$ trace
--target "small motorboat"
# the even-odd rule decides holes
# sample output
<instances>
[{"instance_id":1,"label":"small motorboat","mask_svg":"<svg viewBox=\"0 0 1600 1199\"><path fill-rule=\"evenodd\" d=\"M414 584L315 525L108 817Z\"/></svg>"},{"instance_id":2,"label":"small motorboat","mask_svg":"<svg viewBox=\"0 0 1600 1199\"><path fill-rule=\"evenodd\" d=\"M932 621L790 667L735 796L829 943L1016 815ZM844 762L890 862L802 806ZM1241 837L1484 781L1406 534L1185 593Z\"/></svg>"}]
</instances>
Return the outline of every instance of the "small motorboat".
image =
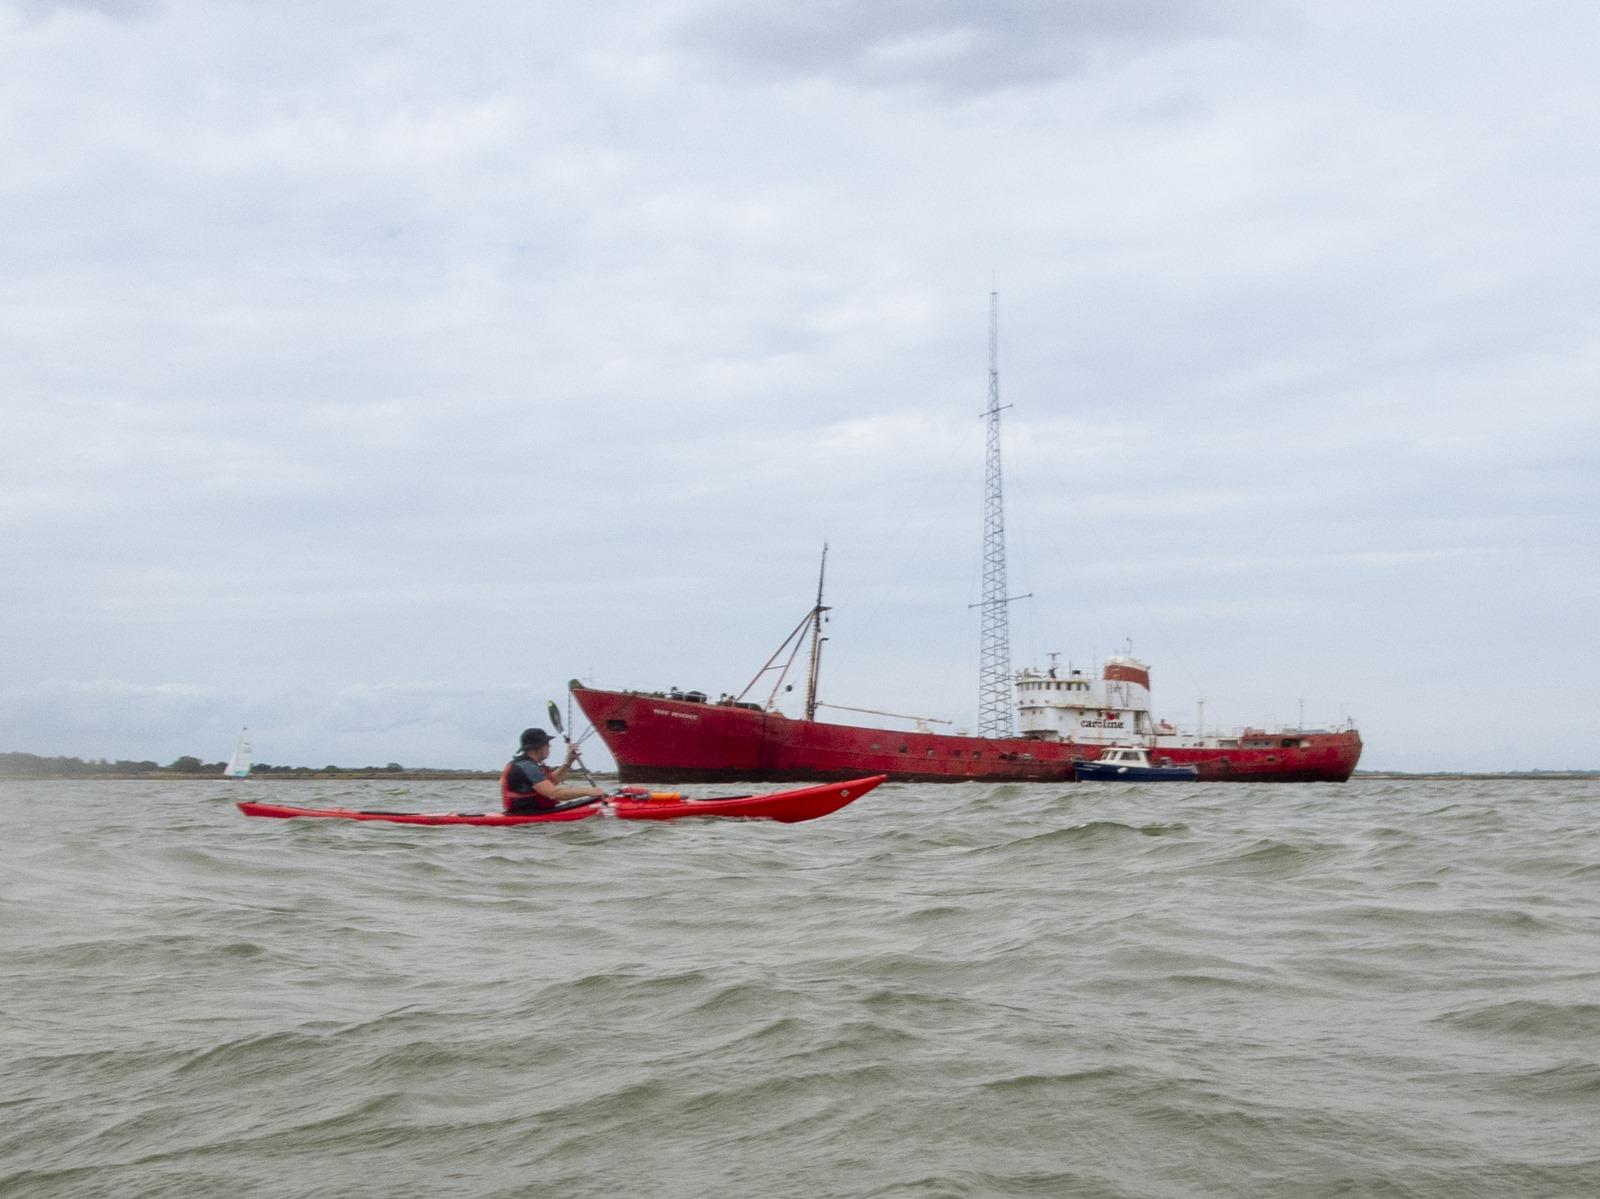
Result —
<instances>
[{"instance_id":1,"label":"small motorboat","mask_svg":"<svg viewBox=\"0 0 1600 1199\"><path fill-rule=\"evenodd\" d=\"M1142 747L1124 746L1111 746L1102 751L1097 759L1077 762L1075 766L1076 781L1128 781L1132 782L1193 781L1198 778L1198 767L1192 764L1178 765L1168 762L1152 763L1148 751Z\"/></svg>"}]
</instances>

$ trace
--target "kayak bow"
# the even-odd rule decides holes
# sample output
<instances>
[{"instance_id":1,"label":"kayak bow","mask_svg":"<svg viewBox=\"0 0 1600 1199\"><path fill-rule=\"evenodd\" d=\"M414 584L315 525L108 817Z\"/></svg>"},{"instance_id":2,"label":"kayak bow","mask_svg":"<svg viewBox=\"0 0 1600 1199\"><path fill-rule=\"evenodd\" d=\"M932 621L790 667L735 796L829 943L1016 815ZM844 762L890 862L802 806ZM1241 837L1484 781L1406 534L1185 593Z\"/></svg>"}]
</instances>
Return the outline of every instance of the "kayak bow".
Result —
<instances>
[{"instance_id":1,"label":"kayak bow","mask_svg":"<svg viewBox=\"0 0 1600 1199\"><path fill-rule=\"evenodd\" d=\"M504 826L581 821L604 812L624 820L661 820L714 817L771 820L784 823L794 823L819 818L841 809L885 781L887 776L880 775L844 782L827 784L775 793L698 800L690 798L624 794L609 796L588 805L526 815L495 813L417 813L329 808L322 809L244 801L236 805L245 816L275 818L323 818L433 826L450 825Z\"/></svg>"}]
</instances>

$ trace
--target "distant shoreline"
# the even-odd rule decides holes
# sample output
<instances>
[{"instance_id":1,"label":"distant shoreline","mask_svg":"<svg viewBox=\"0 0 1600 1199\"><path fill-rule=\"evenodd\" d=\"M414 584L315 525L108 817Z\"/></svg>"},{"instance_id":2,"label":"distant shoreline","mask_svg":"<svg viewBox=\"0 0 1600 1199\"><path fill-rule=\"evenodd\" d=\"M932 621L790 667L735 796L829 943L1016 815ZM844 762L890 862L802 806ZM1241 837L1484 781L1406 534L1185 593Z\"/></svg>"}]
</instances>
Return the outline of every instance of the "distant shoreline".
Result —
<instances>
[{"instance_id":1,"label":"distant shoreline","mask_svg":"<svg viewBox=\"0 0 1600 1199\"><path fill-rule=\"evenodd\" d=\"M500 778L500 771L432 770L373 770L351 769L326 770L308 769L303 771L277 770L267 773L253 773L242 780L216 773L177 772L165 770L149 772L100 772L77 774L39 772L0 773L0 782L8 780L28 781L117 782L139 781L158 782L268 783L283 781L329 780L450 781L492 781ZM596 771L595 778L607 777Z\"/></svg>"},{"instance_id":2,"label":"distant shoreline","mask_svg":"<svg viewBox=\"0 0 1600 1199\"><path fill-rule=\"evenodd\" d=\"M275 770L269 773L253 774L242 780L212 773L191 773L170 771L78 774L39 772L0 773L0 781L147 782L269 783L283 781L332 780L377 781L493 781L499 779L500 771L439 770L421 769L411 770L307 769L300 770ZM1600 778L1600 771L1575 771L1538 770L1506 772L1412 772L1356 771L1351 780L1431 781L1466 780L1539 782L1546 781L1578 781ZM617 780L616 772L593 771L595 779Z\"/></svg>"},{"instance_id":3,"label":"distant shoreline","mask_svg":"<svg viewBox=\"0 0 1600 1199\"><path fill-rule=\"evenodd\" d=\"M1357 770L1351 780L1443 780L1458 779L1469 780L1522 781L1578 780L1600 778L1600 770L1546 770L1495 772L1403 772L1361 771Z\"/></svg>"}]
</instances>

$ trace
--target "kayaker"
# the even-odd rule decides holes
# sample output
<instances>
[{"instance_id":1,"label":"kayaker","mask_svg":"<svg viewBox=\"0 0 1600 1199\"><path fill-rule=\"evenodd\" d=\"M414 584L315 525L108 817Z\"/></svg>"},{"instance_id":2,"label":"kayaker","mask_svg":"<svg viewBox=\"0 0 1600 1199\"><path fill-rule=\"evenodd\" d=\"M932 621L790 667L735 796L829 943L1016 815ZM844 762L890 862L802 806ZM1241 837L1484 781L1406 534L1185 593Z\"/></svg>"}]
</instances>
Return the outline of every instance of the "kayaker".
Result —
<instances>
[{"instance_id":1,"label":"kayaker","mask_svg":"<svg viewBox=\"0 0 1600 1199\"><path fill-rule=\"evenodd\" d=\"M530 814L548 810L568 800L602 796L606 793L600 788L585 786L569 786L565 784L572 765L579 755L578 746L568 743L565 763L553 769L543 763L550 750L551 738L542 728L528 728L521 733L519 749L501 774L503 809L510 814Z\"/></svg>"}]
</instances>

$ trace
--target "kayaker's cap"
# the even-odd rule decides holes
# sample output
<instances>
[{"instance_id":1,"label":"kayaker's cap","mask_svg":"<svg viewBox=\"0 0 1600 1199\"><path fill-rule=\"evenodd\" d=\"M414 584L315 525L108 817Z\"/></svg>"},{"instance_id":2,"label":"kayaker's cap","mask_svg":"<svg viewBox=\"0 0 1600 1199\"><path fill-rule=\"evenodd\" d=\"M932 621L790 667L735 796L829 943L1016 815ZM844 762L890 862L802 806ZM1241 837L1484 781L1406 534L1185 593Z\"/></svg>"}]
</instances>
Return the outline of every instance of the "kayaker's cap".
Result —
<instances>
[{"instance_id":1,"label":"kayaker's cap","mask_svg":"<svg viewBox=\"0 0 1600 1199\"><path fill-rule=\"evenodd\" d=\"M542 728L528 728L521 733L520 744L522 748L528 748L547 745L551 742L551 738Z\"/></svg>"}]
</instances>

